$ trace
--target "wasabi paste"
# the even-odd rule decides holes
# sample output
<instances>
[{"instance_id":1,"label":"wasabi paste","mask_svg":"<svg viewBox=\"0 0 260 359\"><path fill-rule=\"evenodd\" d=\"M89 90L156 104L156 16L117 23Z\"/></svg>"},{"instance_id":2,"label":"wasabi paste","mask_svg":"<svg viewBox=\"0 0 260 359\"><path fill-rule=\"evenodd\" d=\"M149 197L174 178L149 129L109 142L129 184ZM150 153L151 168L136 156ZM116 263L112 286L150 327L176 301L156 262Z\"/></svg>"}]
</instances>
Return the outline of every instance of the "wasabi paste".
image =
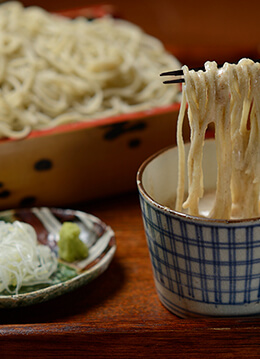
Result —
<instances>
[{"instance_id":1,"label":"wasabi paste","mask_svg":"<svg viewBox=\"0 0 260 359\"><path fill-rule=\"evenodd\" d=\"M80 233L80 228L76 223L68 222L64 222L61 228L59 233L60 237L58 243L59 251L58 253L60 258L68 262L73 262L77 260L81 260L87 257L89 253L88 252L88 248L85 243L81 241L79 237Z\"/></svg>"}]
</instances>

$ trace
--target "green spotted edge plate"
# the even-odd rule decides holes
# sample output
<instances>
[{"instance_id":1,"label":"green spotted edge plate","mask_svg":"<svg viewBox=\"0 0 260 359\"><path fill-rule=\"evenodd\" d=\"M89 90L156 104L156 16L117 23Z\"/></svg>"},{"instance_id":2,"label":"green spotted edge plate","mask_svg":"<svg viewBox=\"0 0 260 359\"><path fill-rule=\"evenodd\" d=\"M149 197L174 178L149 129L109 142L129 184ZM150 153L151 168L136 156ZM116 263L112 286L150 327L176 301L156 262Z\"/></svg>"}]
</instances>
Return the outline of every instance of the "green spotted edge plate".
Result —
<instances>
[{"instance_id":1,"label":"green spotted edge plate","mask_svg":"<svg viewBox=\"0 0 260 359\"><path fill-rule=\"evenodd\" d=\"M112 260L116 250L116 245L115 236L113 230L98 218L82 211L66 209L41 207L34 208L9 210L0 212L0 220L7 222L22 221L33 226L36 232L39 243L47 245L57 254L58 250L57 245L59 230L63 222L68 221L73 222L78 224L81 230L80 238L85 242L89 249L89 255L85 260L77 262L69 263L64 262L59 259L58 269L51 278L51 283L47 284L27 287L22 287L18 294L0 293L0 308L8 308L21 307L43 302L51 299L73 290L90 282L96 278L107 269Z\"/></svg>"}]
</instances>

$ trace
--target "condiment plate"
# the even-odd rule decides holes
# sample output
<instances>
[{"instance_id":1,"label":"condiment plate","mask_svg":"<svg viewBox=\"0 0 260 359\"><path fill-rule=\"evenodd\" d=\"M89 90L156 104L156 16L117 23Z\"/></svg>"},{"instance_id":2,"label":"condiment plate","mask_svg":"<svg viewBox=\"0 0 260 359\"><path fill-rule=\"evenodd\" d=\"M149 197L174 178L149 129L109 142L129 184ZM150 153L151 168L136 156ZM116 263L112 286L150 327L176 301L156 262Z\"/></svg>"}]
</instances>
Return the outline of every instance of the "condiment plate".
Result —
<instances>
[{"instance_id":1,"label":"condiment plate","mask_svg":"<svg viewBox=\"0 0 260 359\"><path fill-rule=\"evenodd\" d=\"M57 243L59 230L63 222L71 221L78 224L81 230L80 238L85 242L89 249L89 256L84 260L78 262L66 263L59 259L58 269L56 273L52 276L50 284L40 285L32 287L22 287L17 295L5 294L1 293L0 298L0 308L22 307L46 301L75 289L92 281L104 272L108 267L116 251L116 245L115 236L113 230L98 218L82 211L66 209L41 207L37 208L10 210L0 212L0 220L7 222L22 221L33 226L36 232L39 243L47 245L57 253Z\"/></svg>"}]
</instances>

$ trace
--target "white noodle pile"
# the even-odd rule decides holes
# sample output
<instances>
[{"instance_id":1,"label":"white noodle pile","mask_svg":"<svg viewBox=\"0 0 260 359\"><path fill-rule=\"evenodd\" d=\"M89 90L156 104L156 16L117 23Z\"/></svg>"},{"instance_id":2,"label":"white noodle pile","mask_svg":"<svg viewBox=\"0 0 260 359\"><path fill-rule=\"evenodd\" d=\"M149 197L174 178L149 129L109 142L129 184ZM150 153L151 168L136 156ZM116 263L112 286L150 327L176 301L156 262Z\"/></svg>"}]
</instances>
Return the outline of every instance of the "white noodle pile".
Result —
<instances>
[{"instance_id":1,"label":"white noodle pile","mask_svg":"<svg viewBox=\"0 0 260 359\"><path fill-rule=\"evenodd\" d=\"M50 280L50 276L56 271L58 262L54 253L46 245L38 245L35 230L28 224L17 221L12 224L0 221L0 292L5 290L11 293L17 294L20 288L25 285L33 285L43 283L48 283ZM14 291L11 287L15 287Z\"/></svg>"},{"instance_id":2,"label":"white noodle pile","mask_svg":"<svg viewBox=\"0 0 260 359\"><path fill-rule=\"evenodd\" d=\"M105 117L126 113L145 110L170 104L177 100L178 86L162 86L158 74L163 71L177 69L180 65L176 58L166 52L160 41L144 33L140 28L129 22L106 17L89 22L83 18L73 20L50 14L38 7L24 8L19 2L8 2L0 5L0 137L23 138L33 129L41 129L53 127L65 123Z\"/></svg>"}]
</instances>

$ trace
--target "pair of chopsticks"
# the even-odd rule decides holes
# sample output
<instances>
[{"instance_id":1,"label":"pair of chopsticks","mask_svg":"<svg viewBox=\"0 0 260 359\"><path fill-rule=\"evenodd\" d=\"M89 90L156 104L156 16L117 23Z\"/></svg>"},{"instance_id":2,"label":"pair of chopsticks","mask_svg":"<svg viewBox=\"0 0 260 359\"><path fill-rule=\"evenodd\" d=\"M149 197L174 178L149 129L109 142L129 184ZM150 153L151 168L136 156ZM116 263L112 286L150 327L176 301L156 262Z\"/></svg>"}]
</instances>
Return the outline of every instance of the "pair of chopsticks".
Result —
<instances>
[{"instance_id":1,"label":"pair of chopsticks","mask_svg":"<svg viewBox=\"0 0 260 359\"><path fill-rule=\"evenodd\" d=\"M183 77L180 76L183 76L183 70L181 69L177 70L171 71L161 73L160 76L170 76L179 77L174 79L163 81L164 84L184 83L185 81ZM201 70L203 71L205 70L204 66L200 67L189 69L192 70L197 71ZM216 67L220 68L225 64L221 64ZM252 60L255 62L260 62L260 59L256 59L258 60Z\"/></svg>"},{"instance_id":2,"label":"pair of chopsticks","mask_svg":"<svg viewBox=\"0 0 260 359\"><path fill-rule=\"evenodd\" d=\"M177 70L171 71L161 73L160 76L172 76L179 77L174 79L163 81L164 84L184 83L185 81L183 77L181 77L179 76L183 76L183 70L181 69ZM192 70L197 71L201 70L203 71L205 70L204 66L200 67L189 69ZM222 67L224 65L218 65L218 68Z\"/></svg>"},{"instance_id":3,"label":"pair of chopsticks","mask_svg":"<svg viewBox=\"0 0 260 359\"><path fill-rule=\"evenodd\" d=\"M160 76L183 76L183 70L181 69L172 71L165 72L160 74ZM183 77L179 77L181 78L177 78L169 80L163 81L163 84L169 84L180 83L184 83L185 81Z\"/></svg>"}]
</instances>

